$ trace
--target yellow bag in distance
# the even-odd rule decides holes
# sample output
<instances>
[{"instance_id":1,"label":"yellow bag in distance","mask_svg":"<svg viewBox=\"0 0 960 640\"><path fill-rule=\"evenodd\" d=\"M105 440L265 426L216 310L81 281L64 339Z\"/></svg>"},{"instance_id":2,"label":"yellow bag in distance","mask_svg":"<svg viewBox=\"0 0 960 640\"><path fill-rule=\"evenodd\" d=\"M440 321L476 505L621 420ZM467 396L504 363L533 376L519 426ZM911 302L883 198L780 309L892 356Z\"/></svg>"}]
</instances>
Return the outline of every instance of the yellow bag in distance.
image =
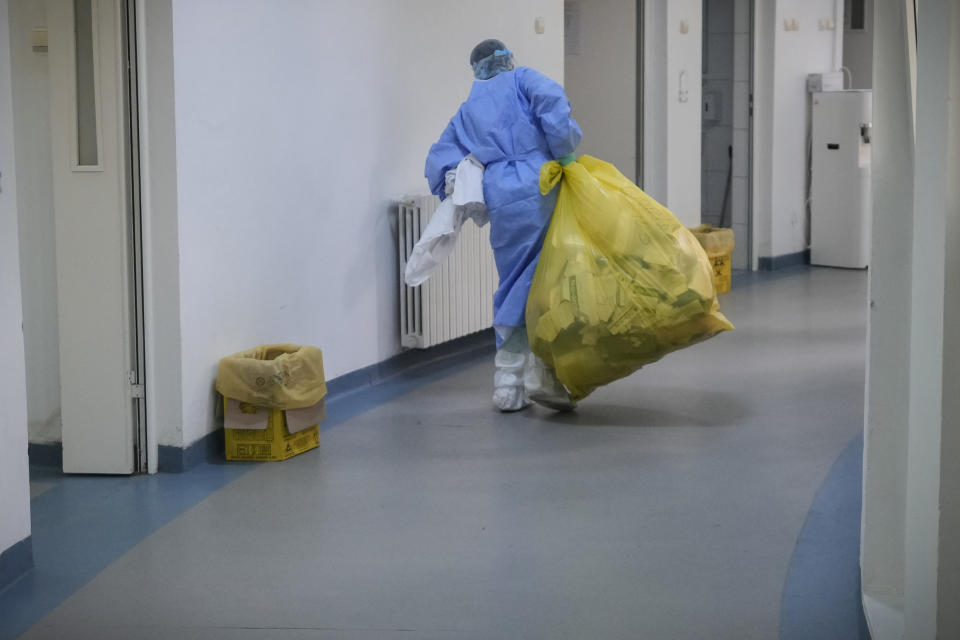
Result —
<instances>
[{"instance_id":1,"label":"yellow bag in distance","mask_svg":"<svg viewBox=\"0 0 960 640\"><path fill-rule=\"evenodd\" d=\"M564 167L554 161L542 165L539 188L544 195L560 183L557 203L533 280L526 310L527 331L533 352L556 369L557 375L576 401L583 399L598 387L622 378L676 350L690 346L734 327L719 311L710 263L701 245L669 210L642 191L611 164L583 155L579 160Z\"/></svg>"}]
</instances>

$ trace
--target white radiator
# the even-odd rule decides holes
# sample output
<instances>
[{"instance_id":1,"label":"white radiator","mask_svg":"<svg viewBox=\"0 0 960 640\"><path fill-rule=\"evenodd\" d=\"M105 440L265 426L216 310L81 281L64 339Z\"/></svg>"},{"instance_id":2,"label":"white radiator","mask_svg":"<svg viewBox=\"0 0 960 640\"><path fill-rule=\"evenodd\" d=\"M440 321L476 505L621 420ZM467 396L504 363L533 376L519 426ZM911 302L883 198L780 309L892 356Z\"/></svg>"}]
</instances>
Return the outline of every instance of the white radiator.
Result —
<instances>
[{"instance_id":1,"label":"white radiator","mask_svg":"<svg viewBox=\"0 0 960 640\"><path fill-rule=\"evenodd\" d=\"M407 260L422 232L441 202L434 196L416 196L399 203L399 273L400 295L400 333L402 347L426 348L490 328L493 322L493 296L498 284L498 276L489 239L490 224L480 229L471 220L464 223L456 247L445 262L437 267L429 280L417 287L408 287L403 280Z\"/></svg>"}]
</instances>

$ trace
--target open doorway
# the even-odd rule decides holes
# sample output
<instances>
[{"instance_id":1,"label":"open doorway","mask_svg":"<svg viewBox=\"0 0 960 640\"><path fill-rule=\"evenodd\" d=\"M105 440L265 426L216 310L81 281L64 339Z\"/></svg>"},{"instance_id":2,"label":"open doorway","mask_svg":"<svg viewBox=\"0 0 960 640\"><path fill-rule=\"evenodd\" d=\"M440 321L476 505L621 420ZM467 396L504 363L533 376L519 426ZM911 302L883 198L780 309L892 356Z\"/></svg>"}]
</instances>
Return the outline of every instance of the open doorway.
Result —
<instances>
[{"instance_id":1,"label":"open doorway","mask_svg":"<svg viewBox=\"0 0 960 640\"><path fill-rule=\"evenodd\" d=\"M622 173L642 186L643 149L642 32L643 0L565 0L565 70L564 85L573 109L573 115L584 131L584 138L577 153L593 155L615 165Z\"/></svg>"},{"instance_id":2,"label":"open doorway","mask_svg":"<svg viewBox=\"0 0 960 640\"><path fill-rule=\"evenodd\" d=\"M733 228L736 239L736 248L733 258L733 268L743 270L750 269L752 263L751 248L752 219L750 202L751 160L751 119L752 72L751 55L753 37L752 0L703 0L702 121L702 149L701 178L702 221L713 226Z\"/></svg>"},{"instance_id":3,"label":"open doorway","mask_svg":"<svg viewBox=\"0 0 960 640\"><path fill-rule=\"evenodd\" d=\"M135 2L131 0L11 0L9 5L20 246L31 453L32 462L59 463L66 472L128 474L147 470L144 398L144 338L140 225L135 46Z\"/></svg>"}]
</instances>

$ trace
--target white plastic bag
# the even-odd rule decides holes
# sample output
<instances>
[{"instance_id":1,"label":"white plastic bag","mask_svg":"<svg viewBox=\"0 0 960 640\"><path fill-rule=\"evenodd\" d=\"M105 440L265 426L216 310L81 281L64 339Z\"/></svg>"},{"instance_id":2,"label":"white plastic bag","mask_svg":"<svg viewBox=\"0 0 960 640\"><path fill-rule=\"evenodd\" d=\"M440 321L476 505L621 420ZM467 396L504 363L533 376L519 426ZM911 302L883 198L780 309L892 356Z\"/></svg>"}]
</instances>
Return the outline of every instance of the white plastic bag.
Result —
<instances>
[{"instance_id":1,"label":"white plastic bag","mask_svg":"<svg viewBox=\"0 0 960 640\"><path fill-rule=\"evenodd\" d=\"M468 219L472 219L479 227L485 225L489 220L488 212L483 198L483 180L484 166L472 155L468 155L459 164L451 178L454 184L453 193L443 201L429 222L407 261L404 278L408 286L418 286L427 280L438 265L450 255L457 241L462 225Z\"/></svg>"},{"instance_id":2,"label":"white plastic bag","mask_svg":"<svg viewBox=\"0 0 960 640\"><path fill-rule=\"evenodd\" d=\"M483 205L482 210L486 213L486 208L484 204L483 185L484 166L477 158L470 154L459 163L455 171L456 176L452 198L454 205L463 206L476 203ZM486 218L482 223L475 219L476 223L480 226L486 223Z\"/></svg>"}]
</instances>

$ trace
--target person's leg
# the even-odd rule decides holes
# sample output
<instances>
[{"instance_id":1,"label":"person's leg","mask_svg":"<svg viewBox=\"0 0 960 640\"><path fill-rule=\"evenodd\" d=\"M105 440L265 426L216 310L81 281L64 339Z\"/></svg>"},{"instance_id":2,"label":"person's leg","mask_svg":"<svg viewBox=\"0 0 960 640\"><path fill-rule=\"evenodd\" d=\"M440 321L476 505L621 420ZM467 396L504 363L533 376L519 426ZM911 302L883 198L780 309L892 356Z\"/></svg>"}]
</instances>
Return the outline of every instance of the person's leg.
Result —
<instances>
[{"instance_id":1,"label":"person's leg","mask_svg":"<svg viewBox=\"0 0 960 640\"><path fill-rule=\"evenodd\" d=\"M524 386L524 373L529 353L529 347L526 336L526 331L522 326L513 329L498 349L495 358L494 394L493 398L494 404L503 412L519 411L530 405Z\"/></svg>"}]
</instances>

